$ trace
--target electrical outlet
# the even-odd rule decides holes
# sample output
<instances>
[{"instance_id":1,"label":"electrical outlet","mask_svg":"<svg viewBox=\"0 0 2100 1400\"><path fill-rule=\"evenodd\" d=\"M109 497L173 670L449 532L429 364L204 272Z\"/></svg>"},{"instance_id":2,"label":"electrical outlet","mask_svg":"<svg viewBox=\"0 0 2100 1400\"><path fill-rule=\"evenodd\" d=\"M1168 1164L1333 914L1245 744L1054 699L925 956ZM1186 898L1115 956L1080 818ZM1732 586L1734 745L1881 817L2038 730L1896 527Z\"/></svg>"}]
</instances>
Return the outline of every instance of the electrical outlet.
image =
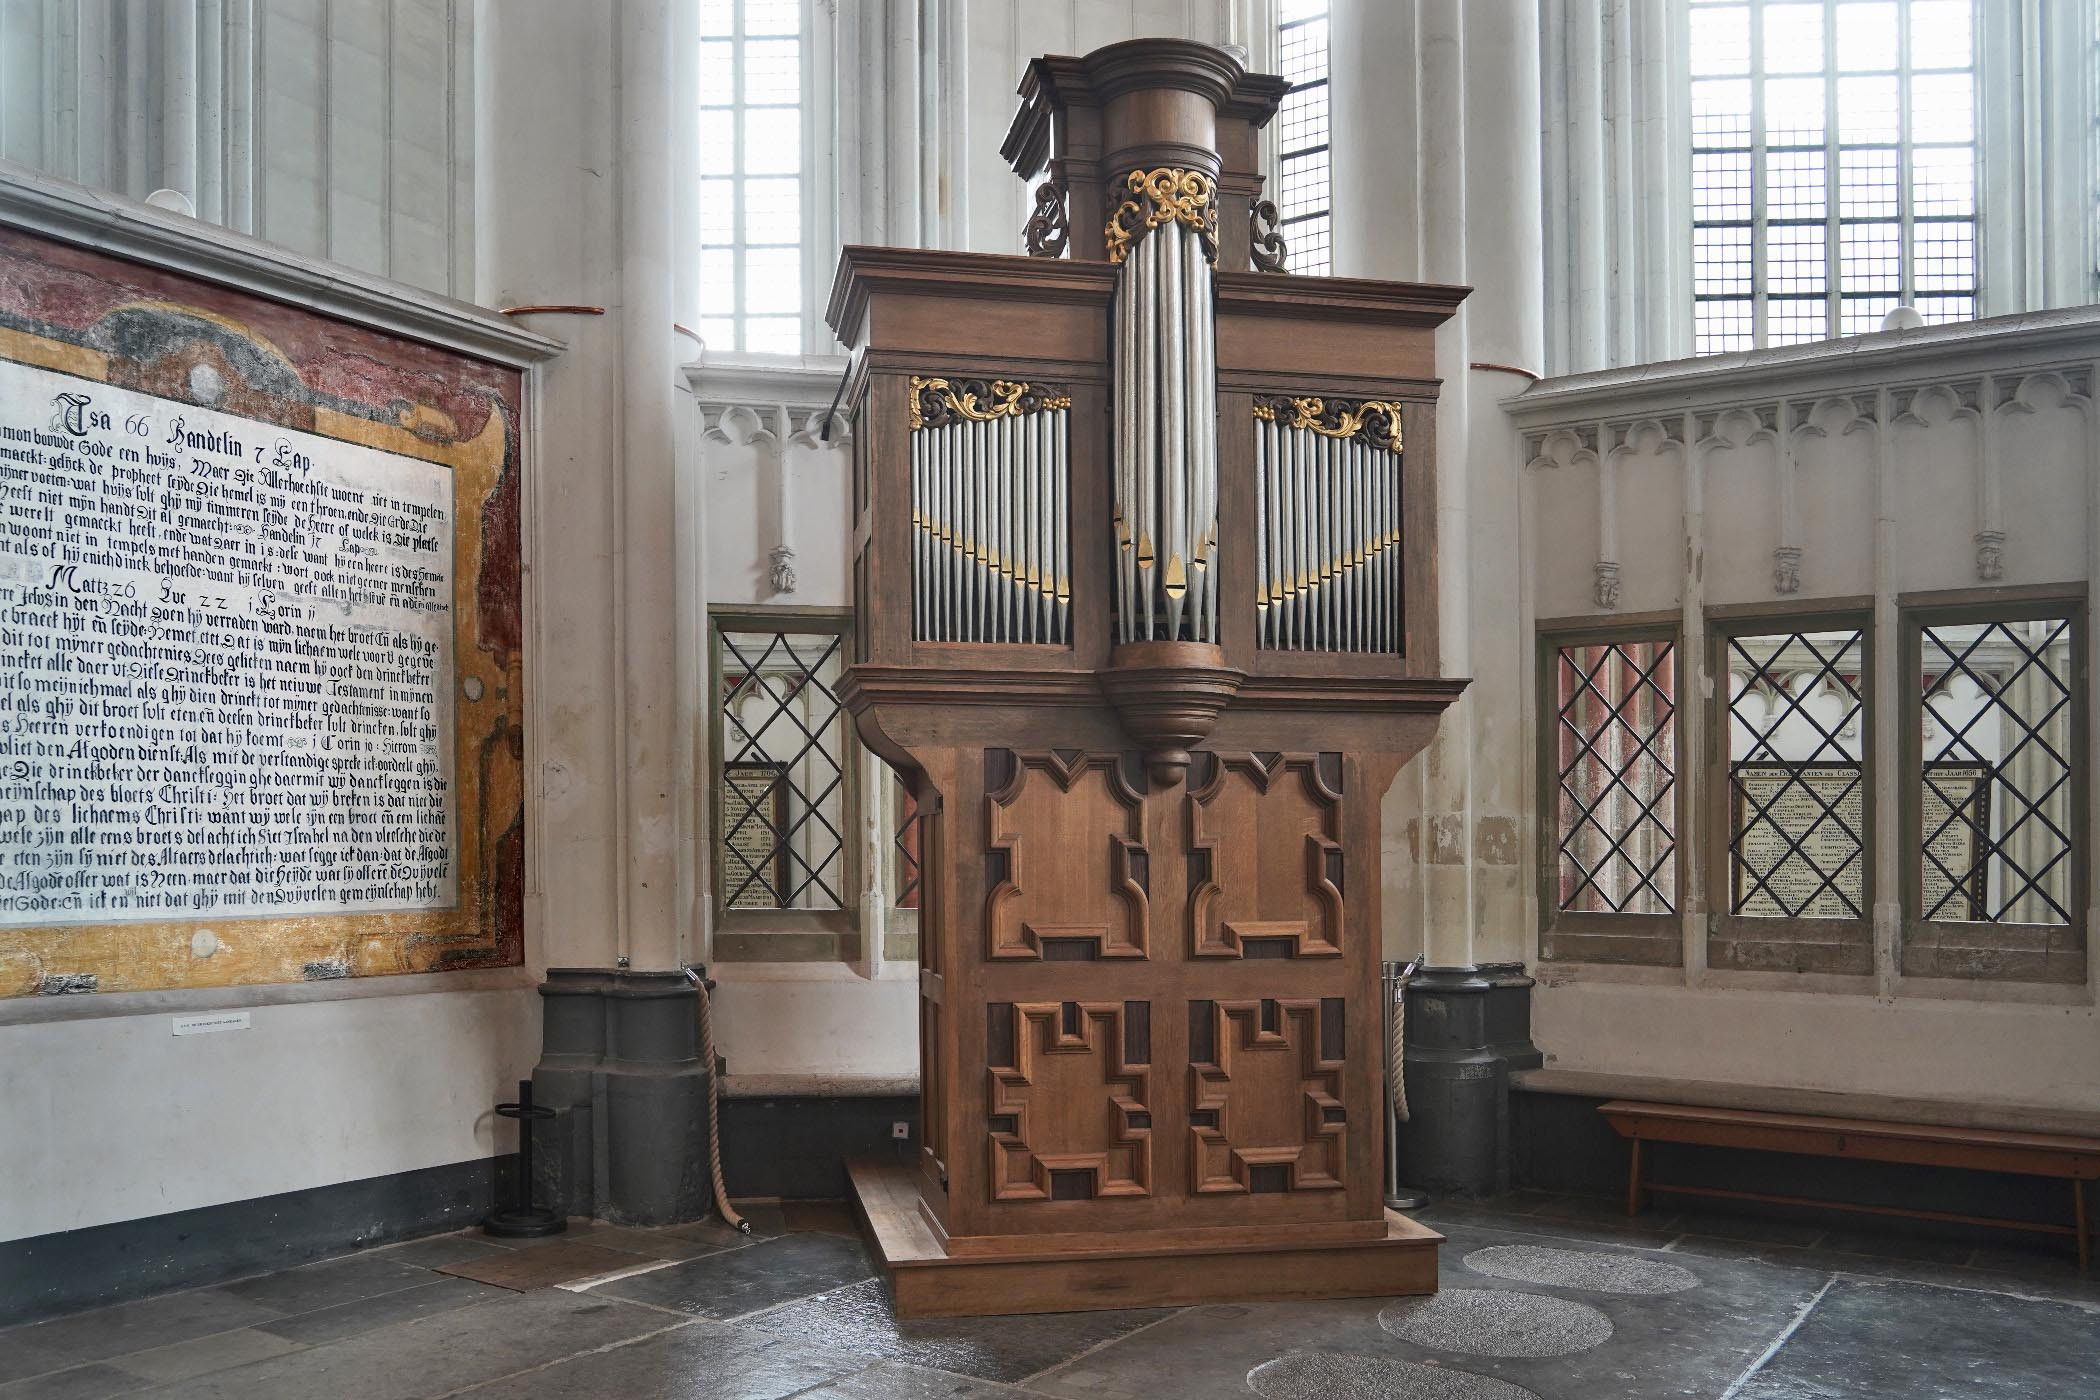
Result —
<instances>
[{"instance_id":1,"label":"electrical outlet","mask_svg":"<svg viewBox=\"0 0 2100 1400\"><path fill-rule=\"evenodd\" d=\"M910 1139L910 1124L905 1121L896 1121L892 1123L891 1135L893 1139L902 1141Z\"/></svg>"}]
</instances>

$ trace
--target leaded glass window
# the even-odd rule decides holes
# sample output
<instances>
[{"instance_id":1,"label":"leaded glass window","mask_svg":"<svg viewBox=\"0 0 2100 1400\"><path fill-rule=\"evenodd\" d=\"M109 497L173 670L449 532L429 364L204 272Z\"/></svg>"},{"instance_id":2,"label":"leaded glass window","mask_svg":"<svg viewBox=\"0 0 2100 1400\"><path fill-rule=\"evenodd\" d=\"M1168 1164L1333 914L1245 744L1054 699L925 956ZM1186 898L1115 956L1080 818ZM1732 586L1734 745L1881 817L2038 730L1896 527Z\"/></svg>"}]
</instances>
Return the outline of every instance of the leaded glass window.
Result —
<instances>
[{"instance_id":1,"label":"leaded glass window","mask_svg":"<svg viewBox=\"0 0 2100 1400\"><path fill-rule=\"evenodd\" d=\"M837 910L851 908L847 867L848 793L847 723L836 690L844 664L844 632L805 626L779 631L723 625L717 628L715 670L718 697L716 890L719 910Z\"/></svg>"},{"instance_id":2,"label":"leaded glass window","mask_svg":"<svg viewBox=\"0 0 2100 1400\"><path fill-rule=\"evenodd\" d=\"M1557 861L1556 896L1559 910L1582 913L1670 914L1677 908L1675 644L1659 639L1561 646L1554 649L1554 771Z\"/></svg>"},{"instance_id":3,"label":"leaded glass window","mask_svg":"<svg viewBox=\"0 0 2100 1400\"><path fill-rule=\"evenodd\" d=\"M1976 7L1974 0L1691 0L1689 33L1695 349L1707 353L1791 344L1874 331L1897 304L1914 305L1928 324L1972 318L1978 309Z\"/></svg>"},{"instance_id":4,"label":"leaded glass window","mask_svg":"<svg viewBox=\"0 0 2100 1400\"><path fill-rule=\"evenodd\" d=\"M1279 0L1278 61L1281 76L1293 84L1282 101L1274 126L1277 141L1279 230L1287 248L1292 273L1325 275L1332 271L1329 52L1329 0Z\"/></svg>"},{"instance_id":5,"label":"leaded glass window","mask_svg":"<svg viewBox=\"0 0 2100 1400\"><path fill-rule=\"evenodd\" d=\"M1863 680L1863 631L1851 629L1726 635L1730 892L1728 909L1737 916L1860 920L1866 917L1867 708Z\"/></svg>"},{"instance_id":6,"label":"leaded glass window","mask_svg":"<svg viewBox=\"0 0 2100 1400\"><path fill-rule=\"evenodd\" d=\"M804 176L801 0L701 0L700 133L700 334L710 349L798 354L803 348L803 222Z\"/></svg>"},{"instance_id":7,"label":"leaded glass window","mask_svg":"<svg viewBox=\"0 0 2100 1400\"><path fill-rule=\"evenodd\" d=\"M2074 904L2076 713L2074 694L2075 627L2069 614L2020 620L1926 625L1921 628L1918 799L1919 914L1926 920L2068 925Z\"/></svg>"}]
</instances>

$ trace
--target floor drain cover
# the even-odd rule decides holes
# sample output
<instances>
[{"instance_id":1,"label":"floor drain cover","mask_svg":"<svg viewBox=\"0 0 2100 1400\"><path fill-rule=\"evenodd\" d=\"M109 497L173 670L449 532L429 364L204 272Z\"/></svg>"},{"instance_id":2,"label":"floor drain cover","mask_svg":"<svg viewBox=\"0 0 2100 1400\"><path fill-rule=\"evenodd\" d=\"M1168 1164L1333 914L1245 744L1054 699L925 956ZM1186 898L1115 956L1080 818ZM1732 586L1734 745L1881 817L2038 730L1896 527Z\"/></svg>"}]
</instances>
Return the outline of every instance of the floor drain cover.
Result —
<instances>
[{"instance_id":1,"label":"floor drain cover","mask_svg":"<svg viewBox=\"0 0 2100 1400\"><path fill-rule=\"evenodd\" d=\"M1255 1367L1247 1377L1249 1387L1265 1400L1540 1400L1535 1392L1497 1379L1431 1365L1386 1358L1322 1352L1296 1352Z\"/></svg>"},{"instance_id":2,"label":"floor drain cover","mask_svg":"<svg viewBox=\"0 0 2100 1400\"><path fill-rule=\"evenodd\" d=\"M1474 1271L1488 1276L1538 1284L1626 1295L1658 1295L1684 1291L1701 1285L1698 1276L1683 1266L1623 1253L1559 1249L1525 1245L1509 1245L1482 1248L1464 1256L1464 1264Z\"/></svg>"},{"instance_id":3,"label":"floor drain cover","mask_svg":"<svg viewBox=\"0 0 2100 1400\"><path fill-rule=\"evenodd\" d=\"M1595 1347L1612 1336L1613 1324L1605 1314L1587 1304L1550 1296L1474 1289L1446 1289L1431 1297L1403 1300L1387 1306L1379 1315L1380 1325L1392 1335L1425 1347L1492 1357L1537 1357L1563 1355Z\"/></svg>"}]
</instances>

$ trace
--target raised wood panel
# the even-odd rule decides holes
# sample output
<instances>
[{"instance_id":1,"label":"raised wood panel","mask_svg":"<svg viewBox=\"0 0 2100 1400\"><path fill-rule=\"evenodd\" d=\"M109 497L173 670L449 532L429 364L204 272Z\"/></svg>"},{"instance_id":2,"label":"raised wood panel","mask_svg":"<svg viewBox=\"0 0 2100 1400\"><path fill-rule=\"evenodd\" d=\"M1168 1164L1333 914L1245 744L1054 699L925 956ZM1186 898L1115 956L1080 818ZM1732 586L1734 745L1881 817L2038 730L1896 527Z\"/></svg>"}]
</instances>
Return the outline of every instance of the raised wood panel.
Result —
<instances>
[{"instance_id":1,"label":"raised wood panel","mask_svg":"<svg viewBox=\"0 0 2100 1400\"><path fill-rule=\"evenodd\" d=\"M1144 793L1134 786L1124 754L1060 751L1028 753L996 748L986 751L987 894L984 914L991 959L1144 958L1149 954L1149 862L1144 840Z\"/></svg>"},{"instance_id":2,"label":"raised wood panel","mask_svg":"<svg viewBox=\"0 0 2100 1400\"><path fill-rule=\"evenodd\" d=\"M1344 935L1341 754L1199 754L1186 801L1190 892L1186 921L1191 955L1198 957L1243 957L1284 952L1296 957L1341 955Z\"/></svg>"},{"instance_id":3,"label":"raised wood panel","mask_svg":"<svg viewBox=\"0 0 2100 1400\"><path fill-rule=\"evenodd\" d=\"M988 1060L987 1132L992 1200L1004 1202L1140 1197L1151 1194L1152 1172L1148 1002L999 1002L988 1007Z\"/></svg>"},{"instance_id":4,"label":"raised wood panel","mask_svg":"<svg viewBox=\"0 0 2100 1400\"><path fill-rule=\"evenodd\" d=\"M1346 1050L1343 998L1266 999L1238 1001L1198 1001L1190 1004L1191 1190L1198 1195L1268 1193L1342 1189L1349 1112L1343 1102Z\"/></svg>"}]
</instances>

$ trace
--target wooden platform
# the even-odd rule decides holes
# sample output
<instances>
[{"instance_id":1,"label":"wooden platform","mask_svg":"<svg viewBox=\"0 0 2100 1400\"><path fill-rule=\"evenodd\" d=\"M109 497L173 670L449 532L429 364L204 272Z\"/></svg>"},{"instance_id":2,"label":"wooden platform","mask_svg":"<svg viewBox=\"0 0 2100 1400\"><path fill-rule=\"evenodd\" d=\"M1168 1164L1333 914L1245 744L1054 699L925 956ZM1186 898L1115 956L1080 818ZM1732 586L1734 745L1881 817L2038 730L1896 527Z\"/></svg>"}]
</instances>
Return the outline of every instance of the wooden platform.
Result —
<instances>
[{"instance_id":1,"label":"wooden platform","mask_svg":"<svg viewBox=\"0 0 2100 1400\"><path fill-rule=\"evenodd\" d=\"M1430 1294L1437 1290L1439 1233L1389 1210L1383 1238L1308 1240L1304 1231L1266 1229L1147 1232L1073 1248L1044 1247L1048 1238L1030 1239L1023 1248L951 1254L921 1216L912 1171L901 1163L857 1162L849 1166L856 1212L893 1285L898 1317L977 1316L1248 1301Z\"/></svg>"}]
</instances>

